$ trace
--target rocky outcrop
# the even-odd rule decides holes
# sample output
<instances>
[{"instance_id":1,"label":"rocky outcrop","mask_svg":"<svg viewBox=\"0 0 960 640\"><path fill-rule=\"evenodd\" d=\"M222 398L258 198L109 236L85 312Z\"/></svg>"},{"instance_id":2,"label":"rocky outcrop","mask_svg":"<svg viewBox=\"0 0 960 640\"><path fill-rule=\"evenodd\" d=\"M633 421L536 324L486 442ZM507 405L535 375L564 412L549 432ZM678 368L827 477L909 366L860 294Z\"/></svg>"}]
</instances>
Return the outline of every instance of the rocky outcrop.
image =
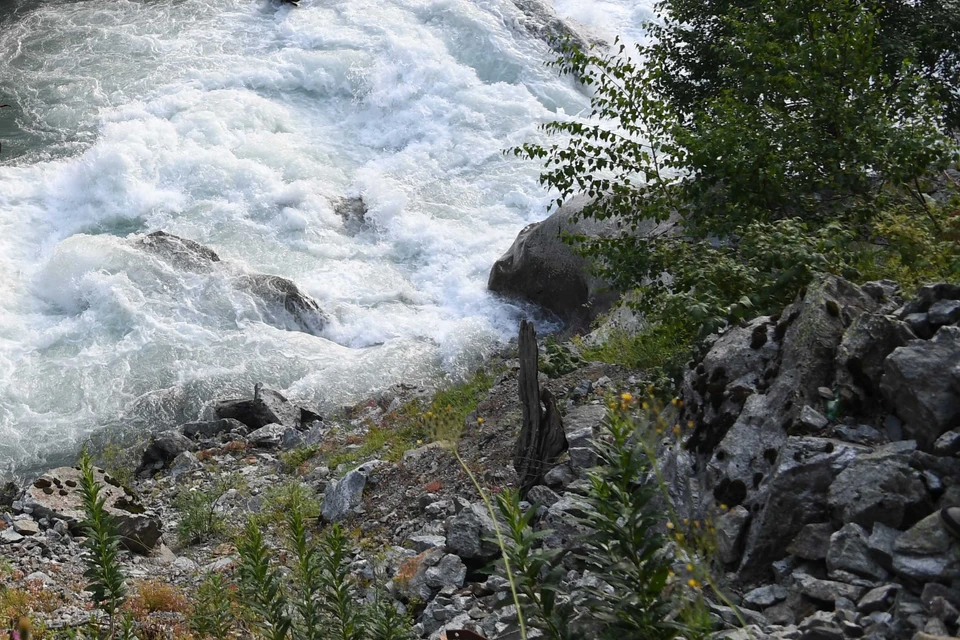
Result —
<instances>
[{"instance_id":1,"label":"rocky outcrop","mask_svg":"<svg viewBox=\"0 0 960 640\"><path fill-rule=\"evenodd\" d=\"M80 472L77 468L63 467L48 471L26 488L21 499L21 509L35 518L64 521L71 530L79 532L84 516L80 486ZM101 495L105 502L105 511L115 519L122 544L129 550L140 553L147 553L156 546L162 533L161 517L145 507L139 498L100 469L96 469L94 479L102 485Z\"/></svg>"},{"instance_id":2,"label":"rocky outcrop","mask_svg":"<svg viewBox=\"0 0 960 640\"><path fill-rule=\"evenodd\" d=\"M191 423L183 428L193 433L204 431L218 433L232 428L233 422L238 422L253 430L260 429L270 424L295 429L304 429L314 422L321 421L319 414L294 404L277 391L257 384L254 389L253 399L234 399L218 401L212 405L211 411L216 419L201 427L196 423Z\"/></svg>"},{"instance_id":3,"label":"rocky outcrop","mask_svg":"<svg viewBox=\"0 0 960 640\"><path fill-rule=\"evenodd\" d=\"M254 299L265 322L282 329L301 331L320 336L329 320L315 300L300 290L294 282L279 276L254 273L236 273L225 268L223 262L215 251L199 243L160 230L146 235L135 237L131 242L134 247L151 254L169 263L176 269L199 272L210 272L218 269L227 276L235 288L248 294Z\"/></svg>"}]
</instances>

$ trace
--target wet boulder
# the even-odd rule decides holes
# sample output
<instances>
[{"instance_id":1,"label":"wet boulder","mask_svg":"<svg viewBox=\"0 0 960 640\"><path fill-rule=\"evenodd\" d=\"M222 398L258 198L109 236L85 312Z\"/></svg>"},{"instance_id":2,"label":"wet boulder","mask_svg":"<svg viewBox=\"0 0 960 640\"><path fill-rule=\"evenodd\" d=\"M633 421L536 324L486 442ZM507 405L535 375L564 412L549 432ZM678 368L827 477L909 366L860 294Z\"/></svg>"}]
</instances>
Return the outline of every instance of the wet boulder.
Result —
<instances>
[{"instance_id":1,"label":"wet boulder","mask_svg":"<svg viewBox=\"0 0 960 640\"><path fill-rule=\"evenodd\" d=\"M162 533L162 527L159 515L145 507L140 499L100 469L95 469L94 478L102 487L101 495L104 499L106 512L115 519L123 547L138 553L147 553L156 546ZM80 486L81 473L78 468L63 467L48 472L36 479L24 492L23 503L24 510L29 510L37 519L63 520L74 532L81 533L81 524L85 517Z\"/></svg>"},{"instance_id":2,"label":"wet boulder","mask_svg":"<svg viewBox=\"0 0 960 640\"><path fill-rule=\"evenodd\" d=\"M221 421L231 419L239 422L254 430L273 424L299 429L304 423L304 411L281 394L258 383L255 387L253 399L235 399L220 401L214 404L212 409L216 418Z\"/></svg>"}]
</instances>

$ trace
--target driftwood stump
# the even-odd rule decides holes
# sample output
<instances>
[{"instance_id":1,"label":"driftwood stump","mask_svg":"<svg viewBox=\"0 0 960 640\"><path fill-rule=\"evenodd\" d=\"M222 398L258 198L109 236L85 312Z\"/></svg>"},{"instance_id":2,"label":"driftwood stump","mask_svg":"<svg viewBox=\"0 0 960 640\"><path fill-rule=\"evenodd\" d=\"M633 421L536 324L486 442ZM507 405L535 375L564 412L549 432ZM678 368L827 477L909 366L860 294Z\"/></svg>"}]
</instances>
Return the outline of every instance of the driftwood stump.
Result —
<instances>
[{"instance_id":1,"label":"driftwood stump","mask_svg":"<svg viewBox=\"0 0 960 640\"><path fill-rule=\"evenodd\" d=\"M555 397L546 389L540 390L538 378L538 349L535 329L532 324L524 320L520 324L519 343L519 394L523 418L522 428L514 450L513 462L520 480L520 494L525 497L530 489L540 483L546 470L555 463L568 446Z\"/></svg>"}]
</instances>

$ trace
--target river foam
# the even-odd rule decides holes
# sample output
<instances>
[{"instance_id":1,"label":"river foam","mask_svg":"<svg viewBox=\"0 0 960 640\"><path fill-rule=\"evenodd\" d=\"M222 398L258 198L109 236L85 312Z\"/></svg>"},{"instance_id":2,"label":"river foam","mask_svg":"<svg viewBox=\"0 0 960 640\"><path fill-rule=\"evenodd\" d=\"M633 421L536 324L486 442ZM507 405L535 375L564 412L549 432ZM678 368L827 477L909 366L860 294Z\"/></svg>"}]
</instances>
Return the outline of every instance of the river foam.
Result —
<instances>
[{"instance_id":1,"label":"river foam","mask_svg":"<svg viewBox=\"0 0 960 640\"><path fill-rule=\"evenodd\" d=\"M524 225L543 217L548 200L537 182L537 166L502 155L503 148L538 137L537 125L560 114L577 114L588 102L575 84L541 65L552 55L545 44L529 36L510 0L304 0L298 9L258 0L83 0L23 1L0 33L0 100L15 106L0 113L4 142L0 168L0 476L52 462L100 427L162 428L196 415L202 403L217 395L246 392L261 380L303 401L331 408L396 383L459 373L511 335L524 309L492 297L485 290L487 271ZM263 323L254 300L230 287L223 274L183 271L133 247L127 236L161 229L210 246L237 272L262 272L289 277L318 301L332 320L321 338ZM626 2L603 1L614 12L572 12L601 29L611 29L610 16L637 35L641 19ZM350 234L334 206L344 196L362 196L369 208L367 228Z\"/></svg>"}]
</instances>

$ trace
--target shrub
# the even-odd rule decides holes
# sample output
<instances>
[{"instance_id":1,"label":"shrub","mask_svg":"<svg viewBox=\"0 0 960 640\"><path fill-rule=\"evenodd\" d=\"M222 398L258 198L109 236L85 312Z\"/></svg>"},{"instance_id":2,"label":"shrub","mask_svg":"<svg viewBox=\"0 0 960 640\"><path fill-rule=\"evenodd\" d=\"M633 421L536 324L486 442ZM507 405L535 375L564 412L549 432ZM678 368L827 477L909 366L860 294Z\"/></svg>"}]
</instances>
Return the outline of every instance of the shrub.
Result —
<instances>
[{"instance_id":1,"label":"shrub","mask_svg":"<svg viewBox=\"0 0 960 640\"><path fill-rule=\"evenodd\" d=\"M177 588L158 580L145 580L136 584L134 590L135 606L144 613L165 612L183 612L187 610L188 604L182 592Z\"/></svg>"},{"instance_id":2,"label":"shrub","mask_svg":"<svg viewBox=\"0 0 960 640\"><path fill-rule=\"evenodd\" d=\"M592 90L590 118L548 122L545 131L565 135L566 141L547 146L527 144L513 152L545 163L540 182L558 192L557 205L580 192L595 198L579 215L617 221L622 233L606 239L571 238L594 262L597 270L625 290L639 289L636 305L651 323L691 324L700 335L788 301L820 270L848 267L856 243L873 243L870 232L881 211L898 206L911 220L930 218L920 181L957 159L957 141L951 137L932 81L905 56L895 76L888 73L881 34L886 29L873 5L855 0L778 0L771 2L697 3L675 0L659 4L662 25L652 27L661 40L637 51L638 64L623 44L611 54L586 53L567 43L555 67L576 76ZM637 231L668 220L675 223L646 234ZM702 38L701 25L706 33L724 33L720 39Z\"/></svg>"}]
</instances>

